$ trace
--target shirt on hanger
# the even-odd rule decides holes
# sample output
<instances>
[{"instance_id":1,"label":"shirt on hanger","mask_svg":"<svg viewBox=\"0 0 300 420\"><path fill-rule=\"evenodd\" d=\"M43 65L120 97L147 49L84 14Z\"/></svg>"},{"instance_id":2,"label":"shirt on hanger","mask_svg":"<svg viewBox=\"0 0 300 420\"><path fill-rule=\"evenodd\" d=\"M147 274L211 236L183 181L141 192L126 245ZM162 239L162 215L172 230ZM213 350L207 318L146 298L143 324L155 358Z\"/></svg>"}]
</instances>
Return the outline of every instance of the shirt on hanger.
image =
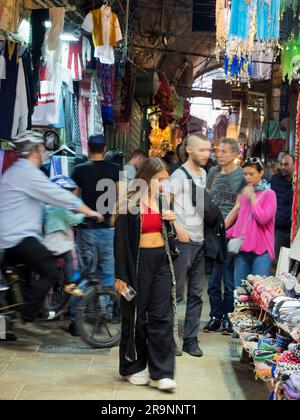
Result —
<instances>
[{"instance_id":1,"label":"shirt on hanger","mask_svg":"<svg viewBox=\"0 0 300 420\"><path fill-rule=\"evenodd\" d=\"M92 49L90 41L87 37L83 36L82 37L82 54L83 64L84 68L86 68L88 63L91 61L92 57Z\"/></svg>"},{"instance_id":2,"label":"shirt on hanger","mask_svg":"<svg viewBox=\"0 0 300 420\"><path fill-rule=\"evenodd\" d=\"M118 17L112 12L110 7L103 5L101 8L88 14L85 19L82 27L86 32L93 33L93 38L95 46L95 57L100 59L100 63L107 64L113 65L115 61L113 48L115 43L122 40L122 35ZM94 24L98 21L97 25Z\"/></svg>"},{"instance_id":3,"label":"shirt on hanger","mask_svg":"<svg viewBox=\"0 0 300 420\"><path fill-rule=\"evenodd\" d=\"M55 125L59 123L61 118L60 119L61 110L60 103L61 105L62 83L64 82L67 84L69 92L73 94L73 83L70 71L59 64L58 65L58 76L55 81L47 80L41 80L41 97L38 102L38 106L35 107L34 113L32 119L33 124L38 125Z\"/></svg>"},{"instance_id":4,"label":"shirt on hanger","mask_svg":"<svg viewBox=\"0 0 300 420\"><path fill-rule=\"evenodd\" d=\"M20 58L19 61L18 79L17 81L16 98L14 112L14 117L12 131L11 135L13 139L16 135L20 132L26 131L28 124L28 106L26 85L25 76L22 58Z\"/></svg>"}]
</instances>

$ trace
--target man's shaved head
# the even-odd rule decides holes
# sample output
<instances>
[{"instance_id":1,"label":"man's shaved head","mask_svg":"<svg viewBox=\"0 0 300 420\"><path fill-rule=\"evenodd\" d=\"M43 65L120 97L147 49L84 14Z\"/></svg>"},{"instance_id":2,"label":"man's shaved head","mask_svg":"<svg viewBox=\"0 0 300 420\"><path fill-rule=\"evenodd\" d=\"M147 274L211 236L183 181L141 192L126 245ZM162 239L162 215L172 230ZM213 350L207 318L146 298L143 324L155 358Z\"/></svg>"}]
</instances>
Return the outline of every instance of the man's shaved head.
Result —
<instances>
[{"instance_id":1,"label":"man's shaved head","mask_svg":"<svg viewBox=\"0 0 300 420\"><path fill-rule=\"evenodd\" d=\"M207 163L210 157L212 149L211 143L207 137L199 133L193 133L188 136L185 141L186 143L186 151L188 155L190 160L197 166L205 166Z\"/></svg>"},{"instance_id":2,"label":"man's shaved head","mask_svg":"<svg viewBox=\"0 0 300 420\"><path fill-rule=\"evenodd\" d=\"M186 140L186 146L190 146L194 147L194 146L199 144L199 141L210 142L208 138L208 137L205 136L201 134L195 133L193 133L188 136Z\"/></svg>"}]
</instances>

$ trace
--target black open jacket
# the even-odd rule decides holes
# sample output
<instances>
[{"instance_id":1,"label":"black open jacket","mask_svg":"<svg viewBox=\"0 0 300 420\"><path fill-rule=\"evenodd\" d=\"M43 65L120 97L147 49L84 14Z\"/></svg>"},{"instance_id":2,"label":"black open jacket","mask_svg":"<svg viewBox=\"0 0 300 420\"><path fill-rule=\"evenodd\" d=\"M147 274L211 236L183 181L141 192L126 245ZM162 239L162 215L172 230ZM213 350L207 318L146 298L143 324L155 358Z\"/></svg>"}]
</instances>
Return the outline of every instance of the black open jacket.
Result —
<instances>
[{"instance_id":1,"label":"black open jacket","mask_svg":"<svg viewBox=\"0 0 300 420\"><path fill-rule=\"evenodd\" d=\"M117 217L115 225L115 278L124 281L136 291L137 295L132 302L128 302L125 298L121 297L122 325L122 338L126 344L126 357L129 361L133 361L137 360L137 355L135 339L135 332L138 314L138 303L139 291L137 278L139 270L140 243L141 235L141 218L140 213L135 215L128 212L128 214L121 214ZM168 243L166 226L163 221L163 230L162 232L165 244L166 253L172 277L172 297L174 316L174 324L173 328L174 342L177 349L180 349L180 343L178 329L176 291L176 282L172 259Z\"/></svg>"},{"instance_id":2,"label":"black open jacket","mask_svg":"<svg viewBox=\"0 0 300 420\"><path fill-rule=\"evenodd\" d=\"M228 254L227 249L227 244L225 224L223 217L219 208L213 201L211 197L207 191L205 191L204 200L204 245L206 264L206 273L210 274L212 270L212 266L214 261L225 263L227 259Z\"/></svg>"}]
</instances>

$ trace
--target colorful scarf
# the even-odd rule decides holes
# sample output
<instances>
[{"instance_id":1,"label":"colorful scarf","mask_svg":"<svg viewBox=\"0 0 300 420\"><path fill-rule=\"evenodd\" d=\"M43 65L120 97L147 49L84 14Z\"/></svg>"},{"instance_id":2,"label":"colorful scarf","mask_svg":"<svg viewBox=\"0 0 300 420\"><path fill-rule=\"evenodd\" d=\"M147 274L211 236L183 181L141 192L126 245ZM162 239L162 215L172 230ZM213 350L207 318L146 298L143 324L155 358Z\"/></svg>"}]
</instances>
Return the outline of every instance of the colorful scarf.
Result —
<instances>
[{"instance_id":1,"label":"colorful scarf","mask_svg":"<svg viewBox=\"0 0 300 420\"><path fill-rule=\"evenodd\" d=\"M269 184L268 181L264 179L262 182L254 187L255 192L264 191L270 190L271 188L270 182Z\"/></svg>"}]
</instances>

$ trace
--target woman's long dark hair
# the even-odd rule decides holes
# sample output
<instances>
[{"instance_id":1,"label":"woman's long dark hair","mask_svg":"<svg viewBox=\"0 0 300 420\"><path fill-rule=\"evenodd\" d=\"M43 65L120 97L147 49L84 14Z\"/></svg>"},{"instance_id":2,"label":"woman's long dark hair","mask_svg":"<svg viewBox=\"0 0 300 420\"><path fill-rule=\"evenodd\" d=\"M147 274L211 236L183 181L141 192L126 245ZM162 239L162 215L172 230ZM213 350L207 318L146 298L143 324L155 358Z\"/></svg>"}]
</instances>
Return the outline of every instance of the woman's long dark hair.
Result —
<instances>
[{"instance_id":1,"label":"woman's long dark hair","mask_svg":"<svg viewBox=\"0 0 300 420\"><path fill-rule=\"evenodd\" d=\"M135 179L138 180L144 180L147 184L149 186L151 181L155 175L167 169L165 162L162 159L154 157L149 157L151 158L146 159L137 173ZM134 185L134 179L133 181L133 187Z\"/></svg>"},{"instance_id":2,"label":"woman's long dark hair","mask_svg":"<svg viewBox=\"0 0 300 420\"><path fill-rule=\"evenodd\" d=\"M154 176L163 171L168 169L167 168L165 163L162 159L154 157L150 157L144 161L141 167L137 173L132 183L128 189L127 193L127 197L121 197L117 204L116 209L116 218L120 214L122 209L126 209L130 208L130 202L136 194L140 195L147 191L137 191L140 186L139 181L141 180L146 182L148 189Z\"/></svg>"}]
</instances>

